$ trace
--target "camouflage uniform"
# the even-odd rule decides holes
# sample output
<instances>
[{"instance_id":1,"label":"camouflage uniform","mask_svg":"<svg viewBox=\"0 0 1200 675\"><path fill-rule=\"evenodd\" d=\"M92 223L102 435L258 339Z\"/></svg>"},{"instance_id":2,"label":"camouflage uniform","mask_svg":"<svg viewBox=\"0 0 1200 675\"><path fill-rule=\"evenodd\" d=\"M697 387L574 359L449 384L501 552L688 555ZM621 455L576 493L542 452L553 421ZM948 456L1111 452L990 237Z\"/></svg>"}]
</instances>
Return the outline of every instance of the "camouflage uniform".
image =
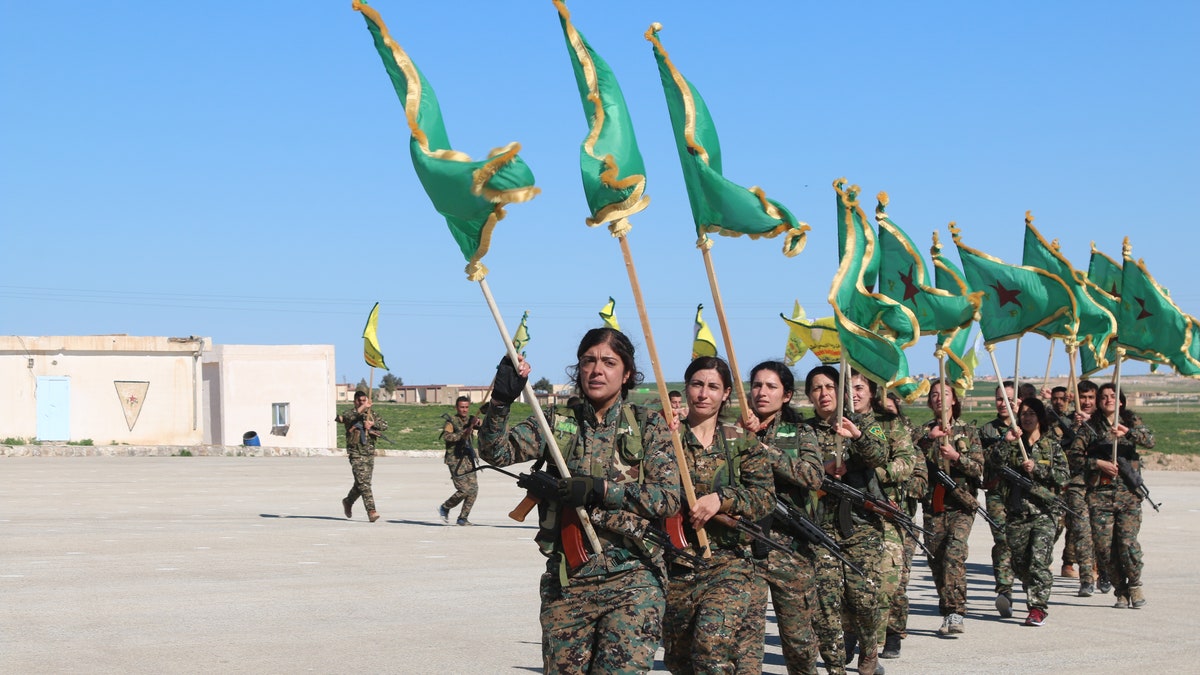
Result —
<instances>
[{"instance_id":1,"label":"camouflage uniform","mask_svg":"<svg viewBox=\"0 0 1200 675\"><path fill-rule=\"evenodd\" d=\"M887 463L875 469L876 478L884 496L898 506L904 504L906 484L912 476L919 459L911 437L912 431L906 419L890 413L875 413L876 418L882 427L887 438ZM912 538L897 525L885 520L883 524L883 549L879 569L880 581L879 594L878 643L884 643L886 637L893 600L899 591L905 565L905 541Z\"/></svg>"},{"instance_id":2,"label":"camouflage uniform","mask_svg":"<svg viewBox=\"0 0 1200 675\"><path fill-rule=\"evenodd\" d=\"M1070 562L1078 563L1079 579L1082 584L1093 584L1096 580L1096 556L1091 526L1090 511L1087 496L1087 486L1084 475L1087 463L1086 452L1094 437L1094 431L1091 425L1075 419L1072 442L1067 451L1070 477L1064 493L1064 500L1069 508L1079 516L1066 514L1067 532L1067 546L1072 546L1073 558ZM1069 562L1064 551L1064 563Z\"/></svg>"},{"instance_id":3,"label":"camouflage uniform","mask_svg":"<svg viewBox=\"0 0 1200 675\"><path fill-rule=\"evenodd\" d=\"M1099 411L1090 418L1089 425L1094 433L1086 450L1086 466L1085 473L1088 490L1087 494L1098 570L1112 582L1115 597L1128 599L1133 592L1141 593L1141 576L1143 568L1143 552L1137 539L1142 519L1141 496L1131 490L1120 475L1110 479L1097 468L1097 460L1112 461L1113 428ZM1153 432L1145 426L1139 416L1133 415L1131 420L1122 422L1130 429L1117 443L1117 456L1129 461L1133 470L1140 474L1140 458L1137 447L1153 448L1155 444Z\"/></svg>"},{"instance_id":4,"label":"camouflage uniform","mask_svg":"<svg viewBox=\"0 0 1200 675\"><path fill-rule=\"evenodd\" d=\"M613 404L600 420L586 399L570 411L571 415L555 416L553 428L571 475L603 477L606 481L602 504L587 509L603 547L578 568L568 568L559 533L557 504L539 506L542 519L538 539L549 559L540 583L543 664L545 673L634 673L650 671L662 633L662 615L665 605L661 556L652 553L640 538L625 535L679 511L679 480L668 429L660 413L628 404ZM479 435L481 458L500 467L541 458L547 445L533 416L506 429L510 406L492 401Z\"/></svg>"},{"instance_id":5,"label":"camouflage uniform","mask_svg":"<svg viewBox=\"0 0 1200 675\"><path fill-rule=\"evenodd\" d=\"M783 653L789 675L817 675L817 646L813 625L817 603L814 582L815 553L808 543L794 537L775 520L771 529L771 537L792 550L792 555L771 549L766 560L765 578L769 586ZM778 413L767 428L759 431L758 438L768 447L777 497L813 515L813 503L824 474L820 451L816 437L808 425L781 421Z\"/></svg>"},{"instance_id":6,"label":"camouflage uniform","mask_svg":"<svg viewBox=\"0 0 1200 675\"><path fill-rule=\"evenodd\" d=\"M926 544L933 556L929 563L939 597L939 611L943 617L953 614L964 615L966 611L966 562L968 555L968 540L978 504L976 497L977 486L982 476L984 458L975 427L956 420L952 421L949 439L961 455L954 463L941 458L939 447L928 434L940 421L934 420L917 429L914 436L916 444L925 454L928 464L941 466L958 485L958 490L951 492L935 479L930 469L929 486L923 505L925 529L932 533L926 537Z\"/></svg>"},{"instance_id":7,"label":"camouflage uniform","mask_svg":"<svg viewBox=\"0 0 1200 675\"><path fill-rule=\"evenodd\" d=\"M879 587L878 569L882 555L882 525L878 516L852 508L846 520L846 508L837 497L823 495L818 502L818 524L837 542L845 556L868 574L866 578L849 569L825 550L818 551L815 566L817 580L818 614L814 626L823 660L829 673L845 673L844 631L858 635L863 654L874 654L877 648ZM838 436L830 423L817 417L807 420L818 439L824 463L832 462L838 454L839 437L841 446L841 462L848 468L842 482L880 497L874 469L884 465L887 453L886 438L882 428L872 417L846 413L847 417L863 432L858 439L850 440Z\"/></svg>"},{"instance_id":8,"label":"camouflage uniform","mask_svg":"<svg viewBox=\"0 0 1200 675\"><path fill-rule=\"evenodd\" d=\"M905 537L903 545L903 563L898 586L891 603L886 628L886 633L907 637L907 622L909 611L909 603L907 589L911 574L911 569L917 543L915 537ZM902 499L897 502L910 518L915 518L918 507L927 492L929 477L924 452L914 444L913 450L916 463L910 478L899 492ZM911 436L913 429L907 418L902 419Z\"/></svg>"},{"instance_id":9,"label":"camouflage uniform","mask_svg":"<svg viewBox=\"0 0 1200 675\"><path fill-rule=\"evenodd\" d=\"M475 431L468 424L472 417L455 414L449 417L443 430L442 436L445 443L444 463L447 465L456 491L441 505L443 513L462 503L459 520L466 521L478 496L478 481L475 471L475 453L470 441Z\"/></svg>"},{"instance_id":10,"label":"camouflage uniform","mask_svg":"<svg viewBox=\"0 0 1200 675\"><path fill-rule=\"evenodd\" d=\"M1035 485L1029 492L1002 479L997 489L1005 503L1008 517L1006 529L1007 540L1011 549L1013 572L1025 584L1029 607L1046 610L1053 583L1052 565L1055 529L1058 513L1054 500L1069 478L1069 470L1066 457L1054 437L1040 437L1026 452L1035 465L1031 476L1022 469L1021 441L1002 441L997 447L996 466L1007 466L1018 472L1031 478Z\"/></svg>"},{"instance_id":11,"label":"camouflage uniform","mask_svg":"<svg viewBox=\"0 0 1200 675\"><path fill-rule=\"evenodd\" d=\"M1007 517L1004 497L1000 490L1002 482L998 474L999 470L995 452L1010 427L1006 421L998 417L983 425L979 430L979 439L985 458L983 486L985 490L985 508L989 516L998 524L999 528L989 525L993 540L991 556L996 593L1011 596L1013 583L1013 571L1010 548L1006 538L1007 526Z\"/></svg>"},{"instance_id":12,"label":"camouflage uniform","mask_svg":"<svg viewBox=\"0 0 1200 675\"><path fill-rule=\"evenodd\" d=\"M348 460L351 466L354 482L344 502L351 505L361 496L364 507L369 513L376 510L371 486L375 453L375 436L388 428L387 422L377 415L371 407L360 413L352 408L338 417L345 427ZM369 418L372 424L370 433L366 428L366 422Z\"/></svg>"},{"instance_id":13,"label":"camouflage uniform","mask_svg":"<svg viewBox=\"0 0 1200 675\"><path fill-rule=\"evenodd\" d=\"M1071 416L1059 414L1051 407L1047 407L1047 414L1051 416L1050 435L1057 440L1064 454L1068 453L1074 439L1073 420ZM1065 534L1067 535L1064 545L1062 557L1063 565L1077 565L1079 561L1076 551L1075 540L1068 528L1071 516L1061 509L1056 521L1055 544ZM1067 499L1064 491L1064 501Z\"/></svg>"},{"instance_id":14,"label":"camouflage uniform","mask_svg":"<svg viewBox=\"0 0 1200 675\"><path fill-rule=\"evenodd\" d=\"M748 536L712 520L705 526L712 555L704 568L696 569L680 564L671 564L663 631L664 663L671 673L758 673L762 671L767 585ZM680 429L689 470L698 498L714 492L722 498L721 513L758 522L774 510L775 496L766 449L753 437L744 437L736 427L718 424L711 446L703 447L685 421ZM685 515L684 528L689 542L697 542ZM698 544L692 543L692 553L702 555Z\"/></svg>"}]
</instances>

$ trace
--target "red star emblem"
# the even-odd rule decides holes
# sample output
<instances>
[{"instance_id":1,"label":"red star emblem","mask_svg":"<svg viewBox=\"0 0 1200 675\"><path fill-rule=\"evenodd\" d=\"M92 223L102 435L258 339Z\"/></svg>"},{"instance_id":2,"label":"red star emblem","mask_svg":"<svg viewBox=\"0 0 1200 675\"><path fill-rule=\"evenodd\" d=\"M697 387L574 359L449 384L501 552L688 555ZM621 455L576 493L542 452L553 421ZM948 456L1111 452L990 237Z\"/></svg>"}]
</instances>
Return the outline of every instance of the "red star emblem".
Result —
<instances>
[{"instance_id":1,"label":"red star emblem","mask_svg":"<svg viewBox=\"0 0 1200 675\"><path fill-rule=\"evenodd\" d=\"M1140 312L1136 319L1139 320L1152 316L1152 313L1146 310L1145 304L1145 300L1141 298L1135 296L1134 300L1137 302L1140 307Z\"/></svg>"},{"instance_id":2,"label":"red star emblem","mask_svg":"<svg viewBox=\"0 0 1200 675\"><path fill-rule=\"evenodd\" d=\"M898 274L904 286L903 300L907 302L919 294L920 290L913 282L914 266L910 265L909 271L906 276L902 271Z\"/></svg>"},{"instance_id":3,"label":"red star emblem","mask_svg":"<svg viewBox=\"0 0 1200 675\"><path fill-rule=\"evenodd\" d=\"M989 286L996 291L1000 307L1002 307L1006 304L1011 303L1019 307L1023 307L1017 296L1021 293L1020 289L1011 290L1004 287L999 281Z\"/></svg>"}]
</instances>

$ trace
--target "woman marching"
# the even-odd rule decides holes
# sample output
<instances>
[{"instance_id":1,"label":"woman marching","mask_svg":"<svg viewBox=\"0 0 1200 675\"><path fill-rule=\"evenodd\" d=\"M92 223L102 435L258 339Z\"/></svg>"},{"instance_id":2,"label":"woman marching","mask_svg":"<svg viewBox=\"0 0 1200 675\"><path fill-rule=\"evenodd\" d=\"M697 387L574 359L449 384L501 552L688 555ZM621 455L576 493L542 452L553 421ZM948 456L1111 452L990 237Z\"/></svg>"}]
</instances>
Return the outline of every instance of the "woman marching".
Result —
<instances>
[{"instance_id":1,"label":"woman marching","mask_svg":"<svg viewBox=\"0 0 1200 675\"><path fill-rule=\"evenodd\" d=\"M783 362L765 361L752 368L750 399L754 414L751 426L762 444L766 446L774 476L774 489L779 500L811 517L818 489L824 475L819 446L815 435L790 404L794 395L794 376ZM771 535L793 553L775 550L769 552L764 571L776 617L783 654L789 675L817 675L817 645L812 625L817 605L814 582L815 553L811 546L778 517L772 523Z\"/></svg>"},{"instance_id":2,"label":"woman marching","mask_svg":"<svg viewBox=\"0 0 1200 675\"><path fill-rule=\"evenodd\" d=\"M680 430L689 471L695 485L697 501L684 518L689 542L696 542L695 529L707 528L712 556L700 570L674 562L671 567L664 627L665 666L673 673L762 673L767 587L761 571L762 563L755 559L749 537L713 518L719 514L751 521L761 520L774 509L775 497L767 452L754 437L745 437L737 426L720 423L719 416L731 394L732 378L727 363L718 357L697 357L684 373L688 413ZM701 553L693 544L693 553Z\"/></svg>"},{"instance_id":3,"label":"woman marching","mask_svg":"<svg viewBox=\"0 0 1200 675\"><path fill-rule=\"evenodd\" d=\"M633 345L623 333L607 327L588 330L577 349L577 364L569 369L582 400L553 420L554 434L572 477L558 482L559 500L542 499L539 541L548 560L540 585L543 664L545 673L648 673L661 638L665 599L661 559L634 533L679 511L679 473L672 454L669 428L660 413L626 402L627 394L643 377L635 366ZM498 367L491 405L480 433L480 456L497 467L545 458L546 440L533 417L508 427L510 404L520 395L531 369L523 359L515 367L505 358ZM568 564L563 544L561 520L577 506L585 507L603 546L577 566Z\"/></svg>"},{"instance_id":4,"label":"woman marching","mask_svg":"<svg viewBox=\"0 0 1200 675\"><path fill-rule=\"evenodd\" d=\"M1010 550L1013 573L1026 586L1029 611L1025 626L1042 626L1046 620L1048 603L1054 580L1051 570L1057 522L1059 513L1056 503L1059 494L1069 478L1068 461L1057 440L1049 431L1044 404L1035 397L1021 400L1017 414L1020 435L1010 429L997 446L994 459L997 471L1010 470L1025 475L1034 485L1029 489L1002 475L998 490L1005 503L1007 519L1005 536Z\"/></svg>"},{"instance_id":5,"label":"woman marching","mask_svg":"<svg viewBox=\"0 0 1200 675\"><path fill-rule=\"evenodd\" d=\"M1143 554L1138 538L1142 517L1142 496L1129 481L1140 482L1140 458L1138 447L1150 449L1155 445L1154 433L1142 423L1141 418L1126 409L1125 395L1121 392L1119 410L1116 386L1109 382L1100 386L1098 394L1098 409L1087 422L1093 432L1091 442L1087 447L1085 478L1088 486L1087 492L1098 571L1111 582L1116 599L1115 608L1141 608L1146 602L1142 586ZM1115 437L1117 462L1112 462Z\"/></svg>"},{"instance_id":6,"label":"woman marching","mask_svg":"<svg viewBox=\"0 0 1200 675\"><path fill-rule=\"evenodd\" d=\"M926 546L932 553L929 563L939 598L939 609L944 621L937 632L943 636L963 633L966 608L966 562L968 555L968 540L979 504L976 497L983 470L984 457L976 428L960 420L961 405L956 392L947 384L934 379L927 401L935 418L914 432L915 445L924 452L930 472L930 489L923 504L925 529L931 533L926 536ZM955 483L954 490L936 476L938 471Z\"/></svg>"}]
</instances>

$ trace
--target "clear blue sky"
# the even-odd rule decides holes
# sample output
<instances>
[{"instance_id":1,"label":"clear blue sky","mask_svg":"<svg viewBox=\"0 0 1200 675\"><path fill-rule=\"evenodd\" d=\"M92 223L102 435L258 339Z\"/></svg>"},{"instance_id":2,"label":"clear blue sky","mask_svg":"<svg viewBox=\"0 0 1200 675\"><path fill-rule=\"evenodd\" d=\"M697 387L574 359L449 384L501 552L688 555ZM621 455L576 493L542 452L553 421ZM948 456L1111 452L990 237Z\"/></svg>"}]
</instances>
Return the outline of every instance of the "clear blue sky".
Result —
<instances>
[{"instance_id":1,"label":"clear blue sky","mask_svg":"<svg viewBox=\"0 0 1200 675\"><path fill-rule=\"evenodd\" d=\"M0 333L20 335L202 335L222 344L334 344L338 381L365 378L360 331L373 302L381 301L380 338L389 366L408 383L486 383L503 348L478 286L464 279L464 259L413 174L402 111L362 19L345 0L334 2L20 2L0 1L0 228L5 271L0 284ZM782 354L787 330L778 316L799 299L812 317L831 314L826 299L836 263L835 177L861 184L868 213L880 189L891 195L890 215L925 249L935 228L952 251L946 223L957 220L967 244L1011 262L1020 262L1025 210L1077 267L1086 268L1090 240L1116 259L1124 235L1185 312L1200 314L1193 198L1200 180L1200 93L1194 83L1200 63L1200 6L1195 3L981 3L571 2L576 26L613 67L628 100L647 168L650 207L636 218L630 240L667 379L680 380L690 354L692 319L697 302L719 335L651 48L641 35L654 20L674 61L706 98L721 137L728 179L761 187L813 227L805 252L786 260L776 240L717 239L713 254L741 369ZM378 2L373 5L437 90L453 146L475 157L515 139L544 192L533 202L513 205L493 238L488 281L511 329L529 309L535 374L561 383L582 332L601 323L596 312L614 295L621 325L644 345L619 248L604 229L588 229L577 158L586 127L552 2ZM1022 375L1040 376L1046 366L1046 339L1030 335L1022 343ZM931 337L908 351L914 373L935 371ZM1014 361L1010 342L996 351L1007 370ZM800 376L816 363L810 355L795 369ZM1067 372L1061 353L1052 370Z\"/></svg>"}]
</instances>

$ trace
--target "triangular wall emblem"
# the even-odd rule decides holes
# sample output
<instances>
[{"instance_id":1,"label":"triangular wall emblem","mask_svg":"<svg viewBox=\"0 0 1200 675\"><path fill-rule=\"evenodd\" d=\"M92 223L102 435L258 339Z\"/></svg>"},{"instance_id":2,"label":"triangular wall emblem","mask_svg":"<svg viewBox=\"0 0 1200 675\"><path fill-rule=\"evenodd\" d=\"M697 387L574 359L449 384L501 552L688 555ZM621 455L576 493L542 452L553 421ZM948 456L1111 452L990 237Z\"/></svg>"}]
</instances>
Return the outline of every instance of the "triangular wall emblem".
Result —
<instances>
[{"instance_id":1,"label":"triangular wall emblem","mask_svg":"<svg viewBox=\"0 0 1200 675\"><path fill-rule=\"evenodd\" d=\"M130 431L134 428L138 418L148 390L149 381L113 381Z\"/></svg>"}]
</instances>

